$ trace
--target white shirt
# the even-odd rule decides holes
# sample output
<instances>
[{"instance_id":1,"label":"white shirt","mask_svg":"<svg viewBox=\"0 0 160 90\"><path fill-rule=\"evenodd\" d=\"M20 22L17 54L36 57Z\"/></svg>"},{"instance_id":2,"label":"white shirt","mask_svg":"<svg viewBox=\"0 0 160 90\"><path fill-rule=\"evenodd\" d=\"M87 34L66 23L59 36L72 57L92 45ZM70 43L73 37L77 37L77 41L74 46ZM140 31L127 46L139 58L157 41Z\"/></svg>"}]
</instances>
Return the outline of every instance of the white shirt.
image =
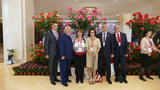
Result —
<instances>
[{"instance_id":1,"label":"white shirt","mask_svg":"<svg viewBox=\"0 0 160 90\"><path fill-rule=\"evenodd\" d=\"M52 30L53 33L56 39L57 39L56 35L58 35L58 32L56 30Z\"/></svg>"}]
</instances>

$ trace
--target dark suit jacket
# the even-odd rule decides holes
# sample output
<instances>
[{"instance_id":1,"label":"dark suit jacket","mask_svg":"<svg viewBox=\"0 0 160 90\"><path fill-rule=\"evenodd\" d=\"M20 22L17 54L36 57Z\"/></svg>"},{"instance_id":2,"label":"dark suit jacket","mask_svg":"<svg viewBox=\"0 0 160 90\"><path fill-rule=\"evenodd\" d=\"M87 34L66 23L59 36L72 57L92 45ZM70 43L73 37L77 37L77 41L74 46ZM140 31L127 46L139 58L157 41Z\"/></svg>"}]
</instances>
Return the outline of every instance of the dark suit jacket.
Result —
<instances>
[{"instance_id":1,"label":"dark suit jacket","mask_svg":"<svg viewBox=\"0 0 160 90\"><path fill-rule=\"evenodd\" d=\"M72 41L70 37L64 33L60 36L59 43L59 56L62 57L60 56L65 56L65 59L72 59L73 55L73 46Z\"/></svg>"},{"instance_id":2,"label":"dark suit jacket","mask_svg":"<svg viewBox=\"0 0 160 90\"><path fill-rule=\"evenodd\" d=\"M113 34L114 48L114 55L119 56L125 56L123 55L128 54L128 42L126 36L126 34L121 32L120 33L121 41L121 45L119 46L118 42L117 42L115 33Z\"/></svg>"},{"instance_id":3,"label":"dark suit jacket","mask_svg":"<svg viewBox=\"0 0 160 90\"><path fill-rule=\"evenodd\" d=\"M44 46L45 54L51 56L53 56L57 55L58 51L57 53L58 49L58 41L57 41L55 36L52 30L50 30L46 33L45 37Z\"/></svg>"},{"instance_id":4,"label":"dark suit jacket","mask_svg":"<svg viewBox=\"0 0 160 90\"><path fill-rule=\"evenodd\" d=\"M158 31L155 36L154 35L153 41L156 46L160 44L160 31ZM159 40L159 41L158 42L158 40Z\"/></svg>"},{"instance_id":5,"label":"dark suit jacket","mask_svg":"<svg viewBox=\"0 0 160 90\"><path fill-rule=\"evenodd\" d=\"M101 46L99 54L102 55L102 54L106 57L104 58L109 57L112 55L110 54L114 54L114 48L113 50L114 46L113 39L112 33L111 35L108 31L107 34L107 35L105 43L105 47L103 47L102 37L102 33L98 34L97 36L100 40L102 48Z\"/></svg>"}]
</instances>

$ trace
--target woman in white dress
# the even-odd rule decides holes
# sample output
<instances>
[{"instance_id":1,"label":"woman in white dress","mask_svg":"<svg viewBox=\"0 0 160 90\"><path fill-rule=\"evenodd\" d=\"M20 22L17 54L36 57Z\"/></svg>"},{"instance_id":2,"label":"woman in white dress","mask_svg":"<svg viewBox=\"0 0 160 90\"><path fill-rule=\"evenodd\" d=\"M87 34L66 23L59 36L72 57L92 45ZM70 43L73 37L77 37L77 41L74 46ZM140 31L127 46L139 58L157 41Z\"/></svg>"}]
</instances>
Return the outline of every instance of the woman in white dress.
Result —
<instances>
[{"instance_id":1,"label":"woman in white dress","mask_svg":"<svg viewBox=\"0 0 160 90\"><path fill-rule=\"evenodd\" d=\"M98 54L101 47L101 45L100 41L96 36L96 31L94 30L89 30L88 35L89 36L86 40L86 51L87 49L86 57L87 55L86 59L86 63L88 71L89 79L89 84L93 84L95 82L95 78L96 72L98 65Z\"/></svg>"}]
</instances>

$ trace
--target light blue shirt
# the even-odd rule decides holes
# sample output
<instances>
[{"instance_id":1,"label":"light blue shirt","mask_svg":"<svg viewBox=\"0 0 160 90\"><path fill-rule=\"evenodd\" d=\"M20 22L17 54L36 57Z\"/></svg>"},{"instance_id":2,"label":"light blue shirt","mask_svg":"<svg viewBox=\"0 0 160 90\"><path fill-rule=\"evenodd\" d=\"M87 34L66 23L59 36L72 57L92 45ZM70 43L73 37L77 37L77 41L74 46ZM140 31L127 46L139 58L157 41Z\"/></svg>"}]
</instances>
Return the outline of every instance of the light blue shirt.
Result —
<instances>
[{"instance_id":1,"label":"light blue shirt","mask_svg":"<svg viewBox=\"0 0 160 90\"><path fill-rule=\"evenodd\" d=\"M56 34L58 34L57 31L53 30L52 31L53 33L56 38Z\"/></svg>"}]
</instances>

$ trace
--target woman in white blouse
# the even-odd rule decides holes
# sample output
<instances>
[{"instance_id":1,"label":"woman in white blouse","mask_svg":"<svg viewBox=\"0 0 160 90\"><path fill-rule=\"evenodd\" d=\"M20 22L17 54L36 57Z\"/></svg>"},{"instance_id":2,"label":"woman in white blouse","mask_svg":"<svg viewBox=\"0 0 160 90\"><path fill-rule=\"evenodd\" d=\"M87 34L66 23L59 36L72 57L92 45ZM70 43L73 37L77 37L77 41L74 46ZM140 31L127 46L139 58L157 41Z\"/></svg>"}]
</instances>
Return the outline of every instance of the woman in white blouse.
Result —
<instances>
[{"instance_id":1,"label":"woman in white blouse","mask_svg":"<svg viewBox=\"0 0 160 90\"><path fill-rule=\"evenodd\" d=\"M74 40L74 46L73 44L75 59L75 67L76 79L76 83L79 83L79 80L82 84L83 83L84 69L86 61L86 49L85 42L83 38L83 32L80 28L79 30L77 30L75 39Z\"/></svg>"},{"instance_id":2,"label":"woman in white blouse","mask_svg":"<svg viewBox=\"0 0 160 90\"><path fill-rule=\"evenodd\" d=\"M154 50L160 53L160 50L157 49L153 42L152 37L151 39L152 33L152 31L147 31L146 30L145 35L141 40L140 45L141 49L140 54L141 52L141 58L140 62L141 66L141 73L139 78L143 81L146 81L146 79L144 79L143 74L146 69L146 77L153 80L153 78L149 76L151 75L148 73L150 73L151 59L151 54L153 51Z\"/></svg>"}]
</instances>

